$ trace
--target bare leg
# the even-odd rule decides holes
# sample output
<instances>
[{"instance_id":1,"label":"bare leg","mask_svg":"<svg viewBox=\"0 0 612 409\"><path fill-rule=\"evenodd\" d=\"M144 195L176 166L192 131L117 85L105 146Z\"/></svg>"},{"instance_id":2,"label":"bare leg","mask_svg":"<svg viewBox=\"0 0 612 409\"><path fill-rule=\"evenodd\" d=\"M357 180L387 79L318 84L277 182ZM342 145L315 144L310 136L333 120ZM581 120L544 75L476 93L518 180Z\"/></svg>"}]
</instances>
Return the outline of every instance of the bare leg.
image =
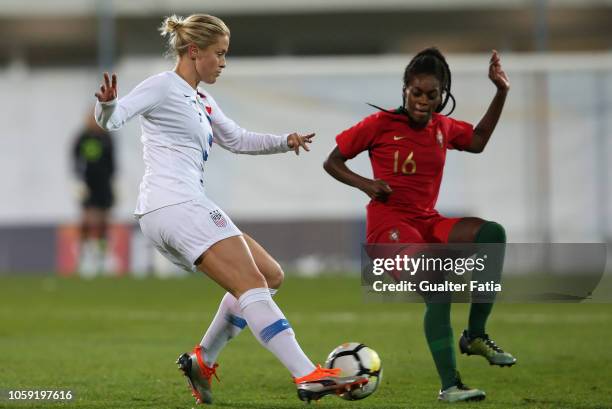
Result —
<instances>
[{"instance_id":1,"label":"bare leg","mask_svg":"<svg viewBox=\"0 0 612 409\"><path fill-rule=\"evenodd\" d=\"M86 277L92 277L104 270L106 250L106 235L108 214L107 210L89 206L83 209L80 232L80 269L82 274Z\"/></svg>"},{"instance_id":2,"label":"bare leg","mask_svg":"<svg viewBox=\"0 0 612 409\"><path fill-rule=\"evenodd\" d=\"M199 259L198 269L207 275L237 299L247 291L254 288L267 288L267 283L264 276L259 270L245 240L242 236L235 236L219 241L209 248Z\"/></svg>"},{"instance_id":3,"label":"bare leg","mask_svg":"<svg viewBox=\"0 0 612 409\"><path fill-rule=\"evenodd\" d=\"M302 377L314 370L314 366L302 351L295 338L295 334L281 311L271 298L265 277L259 270L246 240L241 236L235 236L217 242L203 254L197 266L199 270L204 272L237 299L243 316L249 327L260 343L274 354L288 369L294 377Z\"/></svg>"},{"instance_id":4,"label":"bare leg","mask_svg":"<svg viewBox=\"0 0 612 409\"><path fill-rule=\"evenodd\" d=\"M466 217L458 221L453 227L449 235L448 242L451 243L474 243L479 230L486 221L482 219L474 217Z\"/></svg>"},{"instance_id":5,"label":"bare leg","mask_svg":"<svg viewBox=\"0 0 612 409\"><path fill-rule=\"evenodd\" d=\"M205 355L206 365L213 366L222 350L228 343L233 338L240 334L247 324L242 313L238 300L228 291L221 300L218 310L202 339L200 345L206 353ZM282 283L284 276L283 270L277 262L252 238L245 234L244 238L255 262L257 268L263 275L269 287L270 294L274 295L279 287Z\"/></svg>"},{"instance_id":6,"label":"bare leg","mask_svg":"<svg viewBox=\"0 0 612 409\"><path fill-rule=\"evenodd\" d=\"M284 272L279 264L260 244L247 234L242 234L254 259L257 267L264 276L269 288L274 289L278 289L281 285L284 279Z\"/></svg>"}]
</instances>

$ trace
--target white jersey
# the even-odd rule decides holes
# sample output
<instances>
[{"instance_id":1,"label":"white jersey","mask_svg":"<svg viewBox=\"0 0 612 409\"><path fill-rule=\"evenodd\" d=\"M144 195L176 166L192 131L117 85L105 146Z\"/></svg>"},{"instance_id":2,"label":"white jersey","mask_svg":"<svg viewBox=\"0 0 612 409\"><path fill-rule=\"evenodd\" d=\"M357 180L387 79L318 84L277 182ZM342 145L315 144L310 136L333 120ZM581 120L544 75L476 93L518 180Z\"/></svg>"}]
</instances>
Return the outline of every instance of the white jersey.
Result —
<instances>
[{"instance_id":1,"label":"white jersey","mask_svg":"<svg viewBox=\"0 0 612 409\"><path fill-rule=\"evenodd\" d=\"M205 91L194 89L174 71L167 71L147 78L123 98L105 103L97 102L95 110L96 121L104 129L110 131L117 130L134 116L141 115L141 122L145 172L141 184L135 215L142 215L163 207L189 201L204 196L204 168L214 142L233 153L259 154L288 152L287 136L264 134L247 131L225 116L211 96Z\"/></svg>"}]
</instances>

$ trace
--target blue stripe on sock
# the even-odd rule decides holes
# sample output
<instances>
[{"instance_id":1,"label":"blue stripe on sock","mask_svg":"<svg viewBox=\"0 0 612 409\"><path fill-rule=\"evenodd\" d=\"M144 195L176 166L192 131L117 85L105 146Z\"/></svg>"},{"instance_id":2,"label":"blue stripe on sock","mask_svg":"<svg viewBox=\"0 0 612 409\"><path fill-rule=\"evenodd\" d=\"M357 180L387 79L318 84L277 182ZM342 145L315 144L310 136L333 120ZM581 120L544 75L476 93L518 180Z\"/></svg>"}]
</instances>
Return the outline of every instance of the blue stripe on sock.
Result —
<instances>
[{"instance_id":1,"label":"blue stripe on sock","mask_svg":"<svg viewBox=\"0 0 612 409\"><path fill-rule=\"evenodd\" d=\"M233 314L228 314L226 317L227 321L231 323L233 325L241 329L244 329L247 325L247 321L244 319L240 317Z\"/></svg>"},{"instance_id":2,"label":"blue stripe on sock","mask_svg":"<svg viewBox=\"0 0 612 409\"><path fill-rule=\"evenodd\" d=\"M268 343L271 339L279 333L283 331L291 328L289 322L285 319L279 319L279 320L265 328L260 332L260 338L264 343Z\"/></svg>"}]
</instances>

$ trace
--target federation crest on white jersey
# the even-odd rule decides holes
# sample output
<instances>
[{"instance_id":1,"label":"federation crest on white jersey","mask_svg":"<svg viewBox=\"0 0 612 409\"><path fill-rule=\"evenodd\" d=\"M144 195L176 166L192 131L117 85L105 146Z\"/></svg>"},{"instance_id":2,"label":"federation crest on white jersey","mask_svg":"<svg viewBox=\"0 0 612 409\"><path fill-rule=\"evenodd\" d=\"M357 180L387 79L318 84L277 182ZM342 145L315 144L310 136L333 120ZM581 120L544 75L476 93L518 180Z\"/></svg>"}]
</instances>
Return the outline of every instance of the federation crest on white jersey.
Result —
<instances>
[{"instance_id":1,"label":"federation crest on white jersey","mask_svg":"<svg viewBox=\"0 0 612 409\"><path fill-rule=\"evenodd\" d=\"M383 370L380 358L376 351L364 344L353 342L342 344L333 350L328 356L325 365L328 368L340 368L341 372L340 376L363 376L368 379L368 383L362 387L340 395L344 400L358 400L366 398L376 391L382 379Z\"/></svg>"}]
</instances>

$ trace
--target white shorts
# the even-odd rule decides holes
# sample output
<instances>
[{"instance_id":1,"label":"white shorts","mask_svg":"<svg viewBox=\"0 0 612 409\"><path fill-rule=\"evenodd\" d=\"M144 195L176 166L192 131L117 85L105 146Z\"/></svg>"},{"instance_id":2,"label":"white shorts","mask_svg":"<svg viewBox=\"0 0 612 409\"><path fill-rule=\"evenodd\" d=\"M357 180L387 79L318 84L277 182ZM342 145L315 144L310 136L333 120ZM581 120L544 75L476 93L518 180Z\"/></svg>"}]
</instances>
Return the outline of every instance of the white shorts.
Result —
<instances>
[{"instance_id":1,"label":"white shorts","mask_svg":"<svg viewBox=\"0 0 612 409\"><path fill-rule=\"evenodd\" d=\"M176 265L188 271L198 271L194 263L207 249L217 242L229 237L241 235L242 233L231 220L216 204L206 197L202 197L188 202L167 206L138 217L139 224L144 235L151 240L159 252Z\"/></svg>"}]
</instances>

